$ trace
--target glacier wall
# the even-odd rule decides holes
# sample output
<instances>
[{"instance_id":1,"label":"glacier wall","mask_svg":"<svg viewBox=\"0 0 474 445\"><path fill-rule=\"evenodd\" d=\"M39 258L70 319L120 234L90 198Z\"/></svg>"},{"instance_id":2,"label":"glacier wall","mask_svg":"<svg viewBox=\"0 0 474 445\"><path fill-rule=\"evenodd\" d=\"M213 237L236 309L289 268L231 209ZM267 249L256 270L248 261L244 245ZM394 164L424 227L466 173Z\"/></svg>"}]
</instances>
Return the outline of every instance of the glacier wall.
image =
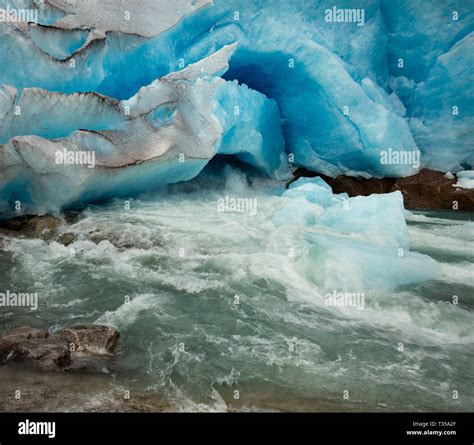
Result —
<instances>
[{"instance_id":1,"label":"glacier wall","mask_svg":"<svg viewBox=\"0 0 474 445\"><path fill-rule=\"evenodd\" d=\"M36 8L39 12L38 23L0 23L0 141L1 165L10 166L11 147L30 146L31 152L56 151L58 145L70 144L78 151L97 147L97 133L112 132L106 143L116 145L96 154L106 166L105 153L120 153L141 162L144 152L160 152L160 147L149 146L168 136L162 127L175 126L176 106L165 101L147 104L157 83L168 84L171 77L233 44L229 64L216 71L206 80L195 78L186 93L192 95L207 82L223 85L201 95L201 99L180 97L180 116L186 116L188 140L179 142L176 153L194 152L191 145L209 129L205 161L217 154L231 154L267 174L278 176L286 169L285 156L293 166L299 166L331 176L343 174L367 177L405 177L424 167L442 171L457 171L474 166L474 76L473 59L474 0L433 1L428 9L422 0L347 0L339 7L331 1L284 0L277 2L266 0L163 1L131 0L118 5L112 1L74 3L58 0L46 0L38 6L34 0L0 0L0 8ZM183 180L199 173L203 166L189 169L174 156L173 177L159 173L166 157L160 156L157 173L134 190L127 173L115 192L107 186L102 194L74 185L71 189L83 191L88 200ZM38 183L13 180L13 169L0 184L0 195L8 208L16 194L38 204ZM51 208L60 208L82 199L74 194ZM338 9L353 10L358 14L337 19ZM133 116L125 115L123 106L138 107ZM215 118L221 128L218 138L212 138ZM386 153L407 155L387 160ZM146 121L155 129L138 129ZM214 108L202 112L210 100ZM88 178L96 173L86 171Z\"/></svg>"},{"instance_id":2,"label":"glacier wall","mask_svg":"<svg viewBox=\"0 0 474 445\"><path fill-rule=\"evenodd\" d=\"M423 153L423 163L425 167L441 171L458 170L464 168L472 168L474 162L474 1L447 0L442 2L433 2L428 9L422 0L403 0L395 2L387 0L382 0L381 5L389 36L387 53L390 75L390 85L406 106L411 130L419 148Z\"/></svg>"},{"instance_id":3,"label":"glacier wall","mask_svg":"<svg viewBox=\"0 0 474 445\"><path fill-rule=\"evenodd\" d=\"M116 197L127 197L168 184L189 180L196 176L216 154L233 155L267 176L278 176L287 170L279 112L276 103L260 93L219 77L227 69L229 55L235 50L235 46L226 46L214 54L178 72L172 73L139 90L137 94L128 100L121 101L94 93L76 93L68 95L35 88L22 89L21 94L14 87L4 87L0 92L0 115L4 124L0 129L0 169L2 176L0 187L0 212L7 216L19 202L23 211L36 213L57 212L74 205ZM23 111L16 116L15 111L19 107Z\"/></svg>"}]
</instances>

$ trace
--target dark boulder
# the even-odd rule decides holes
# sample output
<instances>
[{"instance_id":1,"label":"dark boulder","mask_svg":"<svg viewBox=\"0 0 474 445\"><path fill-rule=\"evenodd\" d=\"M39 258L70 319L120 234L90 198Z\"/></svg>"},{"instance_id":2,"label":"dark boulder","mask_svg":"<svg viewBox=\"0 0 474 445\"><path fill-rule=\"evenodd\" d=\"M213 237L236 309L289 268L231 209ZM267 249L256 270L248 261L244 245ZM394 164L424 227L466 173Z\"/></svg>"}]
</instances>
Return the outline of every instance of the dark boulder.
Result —
<instances>
[{"instance_id":1,"label":"dark boulder","mask_svg":"<svg viewBox=\"0 0 474 445\"><path fill-rule=\"evenodd\" d=\"M474 190L455 187L458 179L449 179L445 177L443 173L427 170L423 170L418 174L410 177L397 179L391 191L400 190L403 194L406 207L416 209L444 209L466 211L474 211Z\"/></svg>"},{"instance_id":2,"label":"dark boulder","mask_svg":"<svg viewBox=\"0 0 474 445\"><path fill-rule=\"evenodd\" d=\"M10 339L14 341L19 342L23 340L43 338L49 337L49 334L47 330L38 329L26 326L22 326L17 328L12 329L0 335L0 339Z\"/></svg>"},{"instance_id":3,"label":"dark boulder","mask_svg":"<svg viewBox=\"0 0 474 445\"><path fill-rule=\"evenodd\" d=\"M48 331L26 327L20 327L6 332L0 335L0 365L10 362L21 362L40 369L44 371L59 370L75 372L102 373L109 373L109 365L113 359L112 352L116 345L119 335L118 331L112 327L99 325L81 325L62 330L59 335L49 336Z\"/></svg>"},{"instance_id":4,"label":"dark boulder","mask_svg":"<svg viewBox=\"0 0 474 445\"><path fill-rule=\"evenodd\" d=\"M48 240L52 238L62 223L62 220L52 215L37 216L27 215L4 220L0 220L0 234L7 236L21 236L29 238L39 238L44 240Z\"/></svg>"},{"instance_id":5,"label":"dark boulder","mask_svg":"<svg viewBox=\"0 0 474 445\"><path fill-rule=\"evenodd\" d=\"M42 239L47 240L51 239L62 222L60 219L55 217L51 215L47 215L43 216L38 216L31 219L26 225L24 229L25 233L28 237L34 238L38 238Z\"/></svg>"},{"instance_id":6,"label":"dark boulder","mask_svg":"<svg viewBox=\"0 0 474 445\"><path fill-rule=\"evenodd\" d=\"M74 224L84 217L81 211L79 210L68 210L64 212L64 218L66 223L71 225Z\"/></svg>"},{"instance_id":7,"label":"dark boulder","mask_svg":"<svg viewBox=\"0 0 474 445\"><path fill-rule=\"evenodd\" d=\"M71 351L67 344L59 339L55 338L40 339L36 339L26 340L18 344L15 348L15 352L14 361L27 361L45 370L62 369L67 367L71 361Z\"/></svg>"},{"instance_id":8,"label":"dark boulder","mask_svg":"<svg viewBox=\"0 0 474 445\"><path fill-rule=\"evenodd\" d=\"M114 328L109 326L95 325L80 325L64 329L60 333L60 338L74 345L77 351L86 351L98 354L105 354L113 352L119 337L119 332Z\"/></svg>"},{"instance_id":9,"label":"dark boulder","mask_svg":"<svg viewBox=\"0 0 474 445\"><path fill-rule=\"evenodd\" d=\"M24 326L24 327L15 328L0 335L0 364L8 362L16 356L16 348L22 341L33 339L45 339L49 335L47 331Z\"/></svg>"},{"instance_id":10,"label":"dark boulder","mask_svg":"<svg viewBox=\"0 0 474 445\"><path fill-rule=\"evenodd\" d=\"M21 216L8 219L4 220L0 220L0 229L3 229L9 231L13 231L18 232L24 229L24 228L27 224L33 217L34 216L28 215L23 215L25 216Z\"/></svg>"}]
</instances>

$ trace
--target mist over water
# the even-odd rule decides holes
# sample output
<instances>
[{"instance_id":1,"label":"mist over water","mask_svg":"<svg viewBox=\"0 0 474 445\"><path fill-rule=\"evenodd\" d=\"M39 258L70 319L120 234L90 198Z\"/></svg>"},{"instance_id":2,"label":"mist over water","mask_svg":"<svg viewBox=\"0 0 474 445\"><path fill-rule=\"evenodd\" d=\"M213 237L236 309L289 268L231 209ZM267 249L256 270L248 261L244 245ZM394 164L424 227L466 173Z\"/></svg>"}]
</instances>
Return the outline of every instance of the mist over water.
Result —
<instances>
[{"instance_id":1,"label":"mist over water","mask_svg":"<svg viewBox=\"0 0 474 445\"><path fill-rule=\"evenodd\" d=\"M412 250L431 256L441 270L438 279L394 288L361 279L357 257L346 257L344 248L339 253L320 240L352 237L327 227L276 226L271 219L285 203L283 183L260 179L228 167L224 175L204 174L196 180L130 201L130 209L125 209L122 199L87 208L80 220L63 231L75 233L76 241L69 247L39 240L10 239L0 252L0 288L39 292L39 311L0 309L1 330L24 324L59 329L79 322L115 325L122 335L116 365L125 388L143 391L167 401L171 410L315 410L470 411L474 405L473 351L473 273L474 223L464 215L447 212L418 212L407 216ZM364 308L327 306L324 299L335 279L344 287L364 294ZM257 212L218 207L227 198L227 204L234 198L256 201ZM459 297L459 304L452 304L454 294ZM460 396L453 399L453 390Z\"/></svg>"}]
</instances>

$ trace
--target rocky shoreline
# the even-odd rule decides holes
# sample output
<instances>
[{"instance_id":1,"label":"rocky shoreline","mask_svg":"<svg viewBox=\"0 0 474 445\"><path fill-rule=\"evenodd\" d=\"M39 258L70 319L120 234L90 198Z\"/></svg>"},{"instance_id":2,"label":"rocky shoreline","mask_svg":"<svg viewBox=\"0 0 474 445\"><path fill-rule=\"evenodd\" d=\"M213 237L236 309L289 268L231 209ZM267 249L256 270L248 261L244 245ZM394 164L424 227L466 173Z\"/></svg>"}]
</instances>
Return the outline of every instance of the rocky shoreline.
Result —
<instances>
[{"instance_id":1,"label":"rocky shoreline","mask_svg":"<svg viewBox=\"0 0 474 445\"><path fill-rule=\"evenodd\" d=\"M5 365L11 362L20 362L45 371L59 371L106 372L106 358L114 353L120 334L114 327L99 325L76 325L62 330L56 333L51 333L47 330L33 328L28 326L18 327L0 334L0 365Z\"/></svg>"},{"instance_id":2,"label":"rocky shoreline","mask_svg":"<svg viewBox=\"0 0 474 445\"><path fill-rule=\"evenodd\" d=\"M0 412L48 412L52 411L71 412L160 412L173 410L160 394L148 391L132 390L129 385L133 383L127 377L127 372L115 362L117 345L120 335L116 329L110 326L92 324L71 326L56 332L24 326L15 328L0 334L0 379L2 383L0 390Z\"/></svg>"}]
</instances>

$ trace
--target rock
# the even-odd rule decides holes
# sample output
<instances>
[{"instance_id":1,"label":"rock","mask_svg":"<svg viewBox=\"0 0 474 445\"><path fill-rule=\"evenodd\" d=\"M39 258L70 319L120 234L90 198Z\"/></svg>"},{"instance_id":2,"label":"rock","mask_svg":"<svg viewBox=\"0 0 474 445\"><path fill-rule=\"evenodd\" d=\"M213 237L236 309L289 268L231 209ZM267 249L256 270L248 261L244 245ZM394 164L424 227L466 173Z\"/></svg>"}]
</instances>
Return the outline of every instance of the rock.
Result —
<instances>
[{"instance_id":1,"label":"rock","mask_svg":"<svg viewBox=\"0 0 474 445\"><path fill-rule=\"evenodd\" d=\"M368 196L372 194L378 194L389 193L392 189L396 182L396 180L392 178L377 179L373 178L364 180L360 180L352 177L340 176L334 178L322 177L333 189L334 193L341 193L345 192L350 196Z\"/></svg>"},{"instance_id":2,"label":"rock","mask_svg":"<svg viewBox=\"0 0 474 445\"><path fill-rule=\"evenodd\" d=\"M19 344L9 339L0 338L0 365L3 364L7 363L9 361L14 357L15 353L15 347Z\"/></svg>"},{"instance_id":3,"label":"rock","mask_svg":"<svg viewBox=\"0 0 474 445\"><path fill-rule=\"evenodd\" d=\"M24 326L21 327L15 328L4 333L0 335L0 339L9 339L13 341L20 342L24 340L33 339L46 338L50 336L47 330L43 330Z\"/></svg>"},{"instance_id":4,"label":"rock","mask_svg":"<svg viewBox=\"0 0 474 445\"><path fill-rule=\"evenodd\" d=\"M95 374L109 373L109 367L112 363L113 358L111 354L119 337L118 331L112 327L97 325L86 325L67 328L61 331L59 336L49 337L48 331L26 327L20 327L6 332L0 335L0 364L5 364L9 362L21 362L47 371L60 369L64 371L77 372L85 372ZM97 354L107 354L99 358Z\"/></svg>"},{"instance_id":5,"label":"rock","mask_svg":"<svg viewBox=\"0 0 474 445\"><path fill-rule=\"evenodd\" d=\"M50 370L59 368L63 369L69 365L71 361L71 353L70 349L66 343L60 339L54 338L50 338L46 339L36 339L26 340L22 342L15 347L15 361L29 361L43 369Z\"/></svg>"},{"instance_id":6,"label":"rock","mask_svg":"<svg viewBox=\"0 0 474 445\"><path fill-rule=\"evenodd\" d=\"M458 180L446 178L443 173L426 170L422 170L419 174L410 177L397 179L392 191L399 190L403 193L406 208L418 209L444 209L466 211L474 211L474 190L453 187Z\"/></svg>"},{"instance_id":7,"label":"rock","mask_svg":"<svg viewBox=\"0 0 474 445\"><path fill-rule=\"evenodd\" d=\"M67 224L74 224L82 218L82 212L79 210L69 210L64 212L64 218Z\"/></svg>"},{"instance_id":8,"label":"rock","mask_svg":"<svg viewBox=\"0 0 474 445\"><path fill-rule=\"evenodd\" d=\"M298 169L295 173L295 180L301 177L307 177L321 176L332 188L335 194L345 192L350 196L367 196L373 194L388 193L399 190L403 193L405 207L411 209L428 209L437 210L441 209L467 211L474 211L474 189L463 189L454 187L456 180L445 176L442 172L437 172L425 169L416 175L404 178L361 179L345 176L340 176L332 178L302 169Z\"/></svg>"},{"instance_id":9,"label":"rock","mask_svg":"<svg viewBox=\"0 0 474 445\"><path fill-rule=\"evenodd\" d=\"M10 231L15 231L17 232L22 230L26 225L34 216L29 215L25 215L23 216L15 217L10 219L2 220L0 220L0 229L4 229Z\"/></svg>"},{"instance_id":10,"label":"rock","mask_svg":"<svg viewBox=\"0 0 474 445\"><path fill-rule=\"evenodd\" d=\"M51 215L47 215L43 216L38 216L31 219L26 225L24 229L28 237L39 238L46 240L51 239L54 233L59 227L62 223L60 219L55 217Z\"/></svg>"},{"instance_id":11,"label":"rock","mask_svg":"<svg viewBox=\"0 0 474 445\"><path fill-rule=\"evenodd\" d=\"M113 352L119 337L118 331L114 328L109 326L93 325L80 325L62 330L60 334L61 339L74 344L77 351L87 351L98 354L105 354Z\"/></svg>"},{"instance_id":12,"label":"rock","mask_svg":"<svg viewBox=\"0 0 474 445\"><path fill-rule=\"evenodd\" d=\"M11 236L24 236L30 238L38 238L48 240L52 237L62 222L60 219L50 215L38 216L26 215L0 221L0 235Z\"/></svg>"},{"instance_id":13,"label":"rock","mask_svg":"<svg viewBox=\"0 0 474 445\"><path fill-rule=\"evenodd\" d=\"M90 233L88 239L98 245L99 244L103 241L108 241L110 242L108 235L104 234L101 232L97 230L96 230Z\"/></svg>"},{"instance_id":14,"label":"rock","mask_svg":"<svg viewBox=\"0 0 474 445\"><path fill-rule=\"evenodd\" d=\"M16 348L23 341L31 339L43 339L48 337L48 331L27 327L19 327L6 332L0 335L0 364L3 364L13 359L16 355Z\"/></svg>"},{"instance_id":15,"label":"rock","mask_svg":"<svg viewBox=\"0 0 474 445\"><path fill-rule=\"evenodd\" d=\"M66 247L67 247L75 241L75 235L71 233L63 233L65 234L60 235L57 240L58 242Z\"/></svg>"}]
</instances>

